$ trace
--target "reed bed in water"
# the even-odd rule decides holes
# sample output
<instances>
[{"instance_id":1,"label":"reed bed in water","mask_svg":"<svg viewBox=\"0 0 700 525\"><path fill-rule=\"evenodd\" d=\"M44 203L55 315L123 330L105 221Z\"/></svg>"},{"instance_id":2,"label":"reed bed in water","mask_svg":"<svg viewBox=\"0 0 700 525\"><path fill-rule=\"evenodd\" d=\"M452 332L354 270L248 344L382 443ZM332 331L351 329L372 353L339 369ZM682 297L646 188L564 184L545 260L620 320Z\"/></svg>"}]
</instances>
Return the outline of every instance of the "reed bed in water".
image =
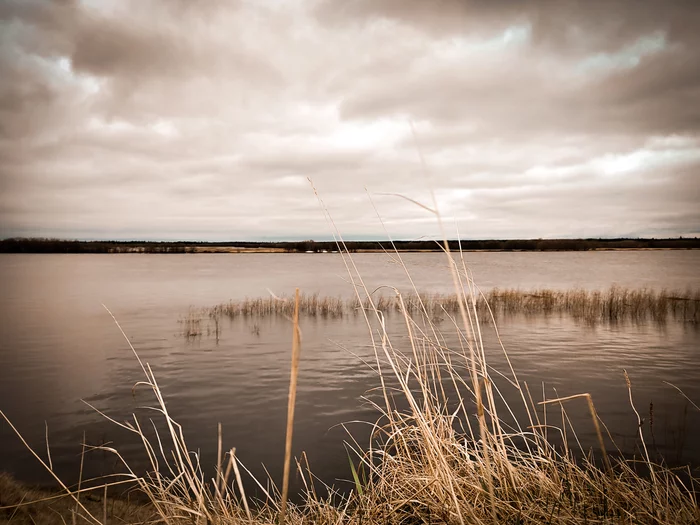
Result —
<instances>
[{"instance_id":1,"label":"reed bed in water","mask_svg":"<svg viewBox=\"0 0 700 525\"><path fill-rule=\"evenodd\" d=\"M270 296L265 298L245 299L241 301L233 301L215 306L204 310L205 313L211 316L223 316L231 318L240 317L262 317L272 315L283 315L291 318L294 310L294 303L291 298ZM347 315L350 304L339 297L320 297L317 293L312 295L301 293L299 299L299 310L301 314L332 318Z\"/></svg>"},{"instance_id":2,"label":"reed bed in water","mask_svg":"<svg viewBox=\"0 0 700 525\"><path fill-rule=\"evenodd\" d=\"M614 286L604 291L593 291L580 289L566 290L543 289L528 291L516 289L493 289L477 296L474 305L482 320L489 320L492 313L495 318L515 314L536 315L565 314L589 323L630 321L635 322L652 321L662 323L670 319L697 323L700 319L700 291L670 292L665 290L631 289ZM300 294L300 314L325 318L337 318L350 315L356 315L374 308L384 313L405 311L410 314L425 312L435 321L442 319L445 314L453 315L459 311L460 294L428 294L411 293L400 296L382 296L361 299L356 297L345 299L333 297ZM266 298L248 299L233 301L202 310L200 316L214 319L279 315L291 317L293 304L288 298L271 296Z\"/></svg>"},{"instance_id":3,"label":"reed bed in water","mask_svg":"<svg viewBox=\"0 0 700 525\"><path fill-rule=\"evenodd\" d=\"M355 488L349 493L320 496L319 481L312 475L305 455L297 459L297 475L305 485L301 503L288 504L281 519L282 497L272 480L254 480L264 497L253 501L246 495L244 480L251 476L220 431L215 476L207 478L196 454L186 445L185 430L171 417L152 368L135 354L145 377L138 385L152 390L155 413L163 421L154 439L136 416L131 422L111 421L141 438L150 464L146 474L132 470L115 447L102 447L124 462L123 480L136 484L147 497L157 518L151 522L172 525L258 525L280 523L296 525L529 524L633 524L666 525L700 522L697 480L690 469L674 470L650 460L645 441L647 429L638 414L638 455L633 461L625 459L606 438L591 395L584 392L537 403L512 366L496 372L489 366L481 338L484 308L462 261L451 258L456 294L447 298L428 298L416 294L376 300L367 290L348 253L344 256L357 293L354 308L366 323L378 373L378 396L371 398L378 414L369 443L350 442L349 473ZM536 310L563 304L574 311L618 312L617 307L635 299L641 311L657 307L647 306L647 296L618 290L613 294L535 294L490 292L496 310L515 304L521 312L537 303ZM584 409L598 437L596 461L588 443L581 445L567 413ZM278 310L277 301L265 300L227 306L231 312L289 313L290 301ZM62 486L74 501L73 514L84 522L97 524L104 521L78 497L74 489ZM335 311L353 305L308 297L299 304L316 313L320 303ZM405 322L391 333L383 321L385 308L394 308ZM516 394L524 416L518 420L502 392L507 388ZM455 313L439 326L433 321L435 312L449 309ZM459 344L447 349L444 336L448 330L458 333ZM631 414L635 414L632 379L626 377ZM557 446L550 438L557 434Z\"/></svg>"}]
</instances>

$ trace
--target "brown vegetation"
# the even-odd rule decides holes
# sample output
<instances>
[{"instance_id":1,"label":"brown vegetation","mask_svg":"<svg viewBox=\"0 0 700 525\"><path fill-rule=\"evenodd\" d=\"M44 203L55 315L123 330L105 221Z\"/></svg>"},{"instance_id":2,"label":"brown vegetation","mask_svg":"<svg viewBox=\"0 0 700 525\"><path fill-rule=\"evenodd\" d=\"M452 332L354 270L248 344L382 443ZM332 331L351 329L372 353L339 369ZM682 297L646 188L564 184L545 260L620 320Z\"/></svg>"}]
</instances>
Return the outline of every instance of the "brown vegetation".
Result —
<instances>
[{"instance_id":1,"label":"brown vegetation","mask_svg":"<svg viewBox=\"0 0 700 525\"><path fill-rule=\"evenodd\" d=\"M526 291L514 289L493 289L475 297L475 308L483 320L489 320L492 314L495 319L518 314L534 316L561 314L592 324L603 322L663 323L672 320L695 323L700 322L700 291L670 292L665 290L631 289L614 286L604 291L593 291L578 289L561 291L545 289ZM301 294L300 299L300 311L302 315L332 319L350 315L357 315L374 308L385 314L406 312L412 314L423 312L435 321L459 312L460 294L416 294L403 295L383 295L363 300ZM192 309L186 321L187 331L201 334L200 319L206 319L262 317L277 315L292 317L293 303L288 297L270 297L234 301L203 309Z\"/></svg>"}]
</instances>

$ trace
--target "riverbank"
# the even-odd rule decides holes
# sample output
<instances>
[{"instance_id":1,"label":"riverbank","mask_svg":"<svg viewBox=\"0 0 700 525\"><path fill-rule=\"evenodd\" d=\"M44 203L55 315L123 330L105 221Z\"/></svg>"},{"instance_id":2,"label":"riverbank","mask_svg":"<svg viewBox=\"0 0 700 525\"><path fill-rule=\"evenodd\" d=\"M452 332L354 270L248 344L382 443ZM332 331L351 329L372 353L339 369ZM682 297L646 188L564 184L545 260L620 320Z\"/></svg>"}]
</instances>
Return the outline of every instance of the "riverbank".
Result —
<instances>
[{"instance_id":1,"label":"riverbank","mask_svg":"<svg viewBox=\"0 0 700 525\"><path fill-rule=\"evenodd\" d=\"M105 497L104 488L100 487L94 490L69 495L64 491L28 486L18 481L8 474L0 472L0 522L15 525L54 525L58 523L75 524L94 524L95 520L90 518L88 513L104 524L117 523L132 525L152 523L157 516L154 508L147 503L130 500L130 494L117 487L112 488L111 495L120 494L120 497Z\"/></svg>"}]
</instances>

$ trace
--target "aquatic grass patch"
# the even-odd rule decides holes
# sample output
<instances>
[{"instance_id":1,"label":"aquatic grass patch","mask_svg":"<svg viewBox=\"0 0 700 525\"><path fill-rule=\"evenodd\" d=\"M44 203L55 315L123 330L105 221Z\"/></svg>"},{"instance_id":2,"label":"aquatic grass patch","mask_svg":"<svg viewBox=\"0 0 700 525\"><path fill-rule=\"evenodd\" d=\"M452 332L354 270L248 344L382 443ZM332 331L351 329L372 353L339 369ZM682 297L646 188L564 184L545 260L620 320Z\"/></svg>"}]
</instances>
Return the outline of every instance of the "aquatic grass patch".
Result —
<instances>
[{"instance_id":1,"label":"aquatic grass patch","mask_svg":"<svg viewBox=\"0 0 700 525\"><path fill-rule=\"evenodd\" d=\"M291 318L294 311L294 301L290 298L284 296L280 297L271 294L264 298L249 298L239 301L232 301L200 310L205 315L233 318L242 317L263 317L273 315L280 315ZM327 318L335 318L347 315L352 308L352 304L339 297L322 297L318 294L307 294L301 293L299 297L299 314Z\"/></svg>"},{"instance_id":2,"label":"aquatic grass patch","mask_svg":"<svg viewBox=\"0 0 700 525\"><path fill-rule=\"evenodd\" d=\"M577 321L593 325L601 323L651 323L661 324L672 321L696 324L700 323L700 290L673 291L645 289L633 289L613 286L605 290L586 290L582 289L560 290L544 289L528 290L495 288L482 293L477 291L473 306L480 317L480 322L487 324L511 316L522 315L536 317L555 315L567 315ZM374 308L386 315L404 312L411 314L423 313L430 316L430 321L437 324L459 312L460 294L437 294L412 291L401 295L373 294L372 298L344 298L301 293L300 298L300 315L326 319L335 319L359 316L362 311ZM222 319L255 319L277 316L291 318L293 301L288 297L271 295L263 298L248 298L238 301L231 301L207 308L192 308L181 322L184 326L182 333L186 338L195 337L206 333L219 335Z\"/></svg>"},{"instance_id":3,"label":"aquatic grass patch","mask_svg":"<svg viewBox=\"0 0 700 525\"><path fill-rule=\"evenodd\" d=\"M198 338L202 336L204 332L202 324L205 320L201 315L201 313L191 309L186 316L180 318L178 322L181 326L180 335L185 338L190 339Z\"/></svg>"}]
</instances>

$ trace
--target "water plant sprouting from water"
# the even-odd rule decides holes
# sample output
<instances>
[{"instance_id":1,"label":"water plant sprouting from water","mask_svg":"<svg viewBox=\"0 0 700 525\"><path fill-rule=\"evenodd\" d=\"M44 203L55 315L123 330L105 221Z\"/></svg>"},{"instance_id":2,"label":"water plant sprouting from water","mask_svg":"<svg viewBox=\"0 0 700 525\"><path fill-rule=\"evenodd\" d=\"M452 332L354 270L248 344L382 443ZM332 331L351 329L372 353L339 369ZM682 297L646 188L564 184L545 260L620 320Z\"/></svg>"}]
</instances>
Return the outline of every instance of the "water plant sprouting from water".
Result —
<instances>
[{"instance_id":1,"label":"water plant sprouting from water","mask_svg":"<svg viewBox=\"0 0 700 525\"><path fill-rule=\"evenodd\" d=\"M592 325L600 323L665 323L670 320L695 324L700 323L700 290L673 291L645 289L635 289L613 286L604 291L579 289L565 290L539 289L527 291L516 289L493 289L477 295L473 304L482 324L516 315L532 316L567 315L576 320ZM404 310L411 315L424 313L437 323L459 312L460 298L459 294L441 294L419 293L414 291L402 294L400 299L395 295L377 295L371 299L354 297L346 299L315 294L300 294L300 311L302 315L327 319L357 316L364 310L375 308L384 314L400 313ZM215 323L217 337L220 332L220 320L225 319L257 319L274 316L291 317L291 302L287 297L270 297L231 301L208 308L191 308L185 320L183 334L189 338L193 332L199 335L203 332L202 322ZM207 332L213 329L207 324Z\"/></svg>"}]
</instances>

